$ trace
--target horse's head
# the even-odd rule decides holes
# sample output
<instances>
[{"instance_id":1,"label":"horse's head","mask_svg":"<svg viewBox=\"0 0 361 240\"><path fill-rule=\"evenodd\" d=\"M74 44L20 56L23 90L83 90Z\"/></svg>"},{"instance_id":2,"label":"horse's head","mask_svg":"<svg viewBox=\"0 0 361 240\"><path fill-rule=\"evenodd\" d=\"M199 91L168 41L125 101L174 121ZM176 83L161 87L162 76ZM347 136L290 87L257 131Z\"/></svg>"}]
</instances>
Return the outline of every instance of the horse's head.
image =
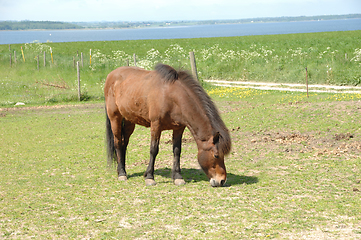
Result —
<instances>
[{"instance_id":1,"label":"horse's head","mask_svg":"<svg viewBox=\"0 0 361 240\"><path fill-rule=\"evenodd\" d=\"M219 133L217 133L207 141L203 143L203 147L198 149L198 161L203 170L209 179L211 186L215 187L219 187L224 185L227 179L226 168L224 162L224 154L218 150L218 146L217 146L220 137Z\"/></svg>"}]
</instances>

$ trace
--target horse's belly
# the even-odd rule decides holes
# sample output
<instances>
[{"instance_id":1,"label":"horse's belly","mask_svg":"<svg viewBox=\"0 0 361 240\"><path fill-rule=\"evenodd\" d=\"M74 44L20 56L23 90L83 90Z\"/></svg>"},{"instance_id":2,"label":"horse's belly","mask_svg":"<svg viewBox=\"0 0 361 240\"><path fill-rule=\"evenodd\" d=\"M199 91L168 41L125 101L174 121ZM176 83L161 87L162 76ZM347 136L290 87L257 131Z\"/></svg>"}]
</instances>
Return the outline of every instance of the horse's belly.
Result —
<instances>
[{"instance_id":1,"label":"horse's belly","mask_svg":"<svg viewBox=\"0 0 361 240\"><path fill-rule=\"evenodd\" d=\"M125 114L123 115L125 119L135 124L140 125L146 127L150 127L150 121L140 116L136 116L127 114Z\"/></svg>"},{"instance_id":2,"label":"horse's belly","mask_svg":"<svg viewBox=\"0 0 361 240\"><path fill-rule=\"evenodd\" d=\"M132 117L134 116L129 117L125 116L125 119L135 124L140 125L146 127L150 127L150 122L145 119L138 116Z\"/></svg>"},{"instance_id":3,"label":"horse's belly","mask_svg":"<svg viewBox=\"0 0 361 240\"><path fill-rule=\"evenodd\" d=\"M146 104L136 100L132 100L134 101L125 101L122 103L118 105L119 110L122 116L127 120L135 124L141 125L146 127L150 127L150 122L148 110Z\"/></svg>"}]
</instances>

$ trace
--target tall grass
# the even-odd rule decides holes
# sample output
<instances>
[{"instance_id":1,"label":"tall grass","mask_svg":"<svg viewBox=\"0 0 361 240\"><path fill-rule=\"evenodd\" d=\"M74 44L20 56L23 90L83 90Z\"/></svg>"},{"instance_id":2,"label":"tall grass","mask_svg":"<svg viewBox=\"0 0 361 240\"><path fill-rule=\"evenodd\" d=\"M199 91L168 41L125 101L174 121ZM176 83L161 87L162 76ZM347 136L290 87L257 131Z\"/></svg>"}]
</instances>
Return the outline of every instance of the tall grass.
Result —
<instances>
[{"instance_id":1,"label":"tall grass","mask_svg":"<svg viewBox=\"0 0 361 240\"><path fill-rule=\"evenodd\" d=\"M11 105L18 101L35 104L71 101L76 99L77 74L72 60L80 61L80 53L84 54L84 66L81 70L82 91L84 99L102 99L102 88L106 77L109 72L119 66L125 65L128 58L130 65L134 65L132 54L136 54L138 66L148 69L152 69L156 63L161 62L172 65L176 68L190 69L188 53L193 50L196 55L198 74L201 79L224 79L250 81L263 81L293 83L300 83L305 81L305 66L308 70L310 83L343 85L361 85L361 47L359 43L361 31L350 31L348 32L338 32L238 37L189 39L118 41L55 43L43 43L17 44L11 45L11 51L7 45L0 45L0 66L2 70L0 74L0 105ZM43 66L43 51L47 52L46 67ZM11 69L9 62L9 53L12 54L13 63ZM37 71L37 54L40 58L40 69ZM25 63L20 50L21 45L24 49ZM53 52L53 63L50 56L50 47ZM14 61L14 51L16 51L16 65ZM90 65L90 48L92 53Z\"/></svg>"}]
</instances>

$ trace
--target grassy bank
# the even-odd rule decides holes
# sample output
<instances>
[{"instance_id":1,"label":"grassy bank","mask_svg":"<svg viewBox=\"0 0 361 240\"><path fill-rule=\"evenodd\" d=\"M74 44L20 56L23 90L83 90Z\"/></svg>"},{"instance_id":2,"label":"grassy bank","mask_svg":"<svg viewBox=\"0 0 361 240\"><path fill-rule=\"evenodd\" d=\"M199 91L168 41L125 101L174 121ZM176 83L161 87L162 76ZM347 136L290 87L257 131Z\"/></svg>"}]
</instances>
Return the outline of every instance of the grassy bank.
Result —
<instances>
[{"instance_id":1,"label":"grassy bank","mask_svg":"<svg viewBox=\"0 0 361 240\"><path fill-rule=\"evenodd\" d=\"M197 61L198 73L201 79L227 79L249 81L262 81L292 83L303 83L305 79L305 67L308 67L308 79L310 84L361 85L361 53L359 41L361 35L361 31L340 32L255 36L219 38L152 40L92 42L14 44L9 52L9 45L0 45L0 88L0 105L8 106L20 101L29 104L47 104L73 101L77 99L77 76L74 61L80 61L80 54L84 54L84 65L81 69L82 90L84 99L102 99L102 87L108 73L116 67L125 65L127 58L133 66L133 53L137 55L137 66L152 69L157 62L162 62L178 68L190 69L189 59L189 52L194 50ZM43 51L46 51L46 67L43 66ZM37 54L40 60L40 69L37 71ZM12 53L12 67L10 68L9 53ZM22 55L21 46L23 47L25 62ZM50 47L54 55L51 60ZM16 51L16 64L14 57L14 51ZM92 52L90 65L90 48Z\"/></svg>"},{"instance_id":2,"label":"grassy bank","mask_svg":"<svg viewBox=\"0 0 361 240\"><path fill-rule=\"evenodd\" d=\"M210 92L221 112L224 120L231 133L234 148L225 161L228 174L227 188L212 188L196 160L196 146L189 132L185 133L181 160L182 172L187 184L181 187L174 186L170 178L172 161L171 132L163 132L156 167L155 178L158 183L155 187L145 187L143 176L149 156L150 130L138 126L130 141L127 164L128 182L118 182L115 169L107 170L104 149L104 107L102 103L65 106L4 109L0 111L0 157L0 238L9 239L45 238L60 239L120 239L356 239L361 237L360 159L361 153L361 131L359 121L361 117L361 97L349 94L311 94L309 99L304 93L270 92L265 91L215 88Z\"/></svg>"}]
</instances>

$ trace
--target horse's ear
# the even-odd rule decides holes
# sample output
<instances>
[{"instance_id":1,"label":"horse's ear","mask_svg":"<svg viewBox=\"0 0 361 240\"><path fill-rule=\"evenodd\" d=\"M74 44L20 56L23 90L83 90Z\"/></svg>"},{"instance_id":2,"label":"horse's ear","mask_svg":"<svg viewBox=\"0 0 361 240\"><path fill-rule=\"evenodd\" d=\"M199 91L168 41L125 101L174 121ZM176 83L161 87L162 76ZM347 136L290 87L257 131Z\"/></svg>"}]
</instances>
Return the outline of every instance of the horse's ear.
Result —
<instances>
[{"instance_id":1,"label":"horse's ear","mask_svg":"<svg viewBox=\"0 0 361 240\"><path fill-rule=\"evenodd\" d=\"M219 142L220 134L218 131L213 137L213 144L217 144Z\"/></svg>"}]
</instances>

